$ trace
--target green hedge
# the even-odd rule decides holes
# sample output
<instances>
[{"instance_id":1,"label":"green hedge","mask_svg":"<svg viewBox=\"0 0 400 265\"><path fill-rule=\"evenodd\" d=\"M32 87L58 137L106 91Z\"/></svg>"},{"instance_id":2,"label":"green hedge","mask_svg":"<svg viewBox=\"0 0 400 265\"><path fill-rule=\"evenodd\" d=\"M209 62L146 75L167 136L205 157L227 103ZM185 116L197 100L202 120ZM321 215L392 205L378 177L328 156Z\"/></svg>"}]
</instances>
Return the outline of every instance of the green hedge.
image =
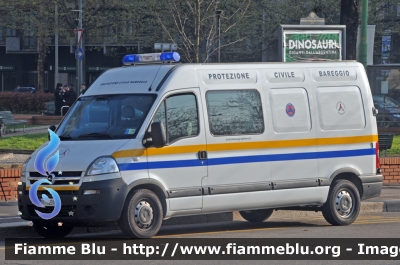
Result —
<instances>
[{"instance_id":1,"label":"green hedge","mask_svg":"<svg viewBox=\"0 0 400 265\"><path fill-rule=\"evenodd\" d=\"M50 101L54 101L54 94L50 93L49 94L43 93L30 94L28 93L3 92L2 92L0 92L0 109L10 110L13 114L41 114L41 110L43 110L44 102Z\"/></svg>"}]
</instances>

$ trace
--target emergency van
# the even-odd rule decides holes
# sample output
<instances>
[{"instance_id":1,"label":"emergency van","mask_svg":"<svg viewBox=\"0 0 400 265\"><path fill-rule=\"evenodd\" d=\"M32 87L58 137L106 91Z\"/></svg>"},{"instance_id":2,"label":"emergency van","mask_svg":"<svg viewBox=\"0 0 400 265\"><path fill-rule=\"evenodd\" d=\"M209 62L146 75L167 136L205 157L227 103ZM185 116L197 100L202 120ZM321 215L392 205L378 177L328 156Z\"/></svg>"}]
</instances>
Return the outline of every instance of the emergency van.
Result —
<instances>
[{"instance_id":1,"label":"emergency van","mask_svg":"<svg viewBox=\"0 0 400 265\"><path fill-rule=\"evenodd\" d=\"M60 141L58 148L59 160L54 169L45 176L35 169L35 157L48 143L39 148L24 165L20 182L18 203L21 218L32 221L37 232L44 237L62 237L70 233L73 227L117 223L128 238L148 238L156 235L165 219L172 217L237 211L249 222L263 222L276 210L290 209L320 211L331 225L348 225L355 221L360 211L360 201L380 195L383 177L380 172L376 114L368 81L363 66L356 62L256 63L180 64L178 53L171 53L126 55L123 60L124 66L105 71L74 104L55 131ZM47 220L38 216L38 212L49 213L54 211L54 202L45 188L54 189L61 199L61 208L56 216ZM41 185L37 193L44 207L36 207L27 195L34 182L47 178L52 184Z\"/></svg>"}]
</instances>

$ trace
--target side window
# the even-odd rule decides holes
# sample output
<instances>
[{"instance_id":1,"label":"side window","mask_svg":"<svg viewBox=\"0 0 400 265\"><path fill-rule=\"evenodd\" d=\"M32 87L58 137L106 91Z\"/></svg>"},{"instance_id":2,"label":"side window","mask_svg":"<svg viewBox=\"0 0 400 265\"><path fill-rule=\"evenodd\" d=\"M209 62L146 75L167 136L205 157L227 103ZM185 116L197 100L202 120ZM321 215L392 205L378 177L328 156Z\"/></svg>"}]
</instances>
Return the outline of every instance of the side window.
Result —
<instances>
[{"instance_id":1,"label":"side window","mask_svg":"<svg viewBox=\"0 0 400 265\"><path fill-rule=\"evenodd\" d=\"M191 94L181 94L179 95L174 95L167 98L160 106L153 120L154 121L162 122L166 131L167 139L167 143L170 143L182 138L192 137L198 135L199 131L198 118L198 110L195 95Z\"/></svg>"},{"instance_id":2,"label":"side window","mask_svg":"<svg viewBox=\"0 0 400 265\"><path fill-rule=\"evenodd\" d=\"M153 122L162 122L164 127L165 128L166 128L166 124L165 101L163 101L156 113L154 117Z\"/></svg>"},{"instance_id":3,"label":"side window","mask_svg":"<svg viewBox=\"0 0 400 265\"><path fill-rule=\"evenodd\" d=\"M264 130L264 125L262 108L261 97L257 90L251 89L247 90L210 91L206 93L206 98L208 110L208 115L211 134L215 136L250 134L261 134Z\"/></svg>"}]
</instances>

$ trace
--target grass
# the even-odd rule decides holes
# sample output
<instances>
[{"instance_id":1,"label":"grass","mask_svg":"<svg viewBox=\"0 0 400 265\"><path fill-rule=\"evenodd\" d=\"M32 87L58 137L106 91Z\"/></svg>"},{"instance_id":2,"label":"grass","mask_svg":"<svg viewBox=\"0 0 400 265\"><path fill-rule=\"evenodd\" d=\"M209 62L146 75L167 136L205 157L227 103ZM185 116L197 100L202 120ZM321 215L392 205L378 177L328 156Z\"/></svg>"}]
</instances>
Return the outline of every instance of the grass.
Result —
<instances>
[{"instance_id":1,"label":"grass","mask_svg":"<svg viewBox=\"0 0 400 265\"><path fill-rule=\"evenodd\" d=\"M10 125L6 127L6 132L9 133L14 131L14 126L14 125ZM25 129L29 128L40 127L44 125L25 125ZM23 124L17 124L19 125L15 125L15 129L17 130L20 129L22 130L24 128Z\"/></svg>"},{"instance_id":2,"label":"grass","mask_svg":"<svg viewBox=\"0 0 400 265\"><path fill-rule=\"evenodd\" d=\"M394 136L394 137L391 149L387 150L387 156L400 156L400 135L399 135ZM384 152L381 152L380 157L385 157L384 154Z\"/></svg>"},{"instance_id":3,"label":"grass","mask_svg":"<svg viewBox=\"0 0 400 265\"><path fill-rule=\"evenodd\" d=\"M48 140L48 133L42 133L38 134L34 134L19 136L9 137L5 137L0 139L0 149L7 149L28 150L35 150Z\"/></svg>"}]
</instances>

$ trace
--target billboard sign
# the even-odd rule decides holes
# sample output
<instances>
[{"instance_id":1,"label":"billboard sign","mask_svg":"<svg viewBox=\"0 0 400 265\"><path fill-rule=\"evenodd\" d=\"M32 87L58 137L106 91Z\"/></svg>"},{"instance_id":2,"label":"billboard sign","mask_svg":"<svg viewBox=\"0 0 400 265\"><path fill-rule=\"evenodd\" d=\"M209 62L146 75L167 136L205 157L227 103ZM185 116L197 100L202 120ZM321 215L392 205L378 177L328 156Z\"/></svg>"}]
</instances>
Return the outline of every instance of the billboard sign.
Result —
<instances>
[{"instance_id":1,"label":"billboard sign","mask_svg":"<svg viewBox=\"0 0 400 265\"><path fill-rule=\"evenodd\" d=\"M341 51L341 31L288 31L284 33L285 49L284 58L284 62L303 61L323 60L326 61L338 61L342 60Z\"/></svg>"},{"instance_id":2,"label":"billboard sign","mask_svg":"<svg viewBox=\"0 0 400 265\"><path fill-rule=\"evenodd\" d=\"M341 61L346 59L346 49L345 45L346 41L346 27L343 25L279 25L279 48L280 60L283 62L317 61Z\"/></svg>"},{"instance_id":3,"label":"billboard sign","mask_svg":"<svg viewBox=\"0 0 400 265\"><path fill-rule=\"evenodd\" d=\"M391 35L383 35L382 38L382 45L381 56L382 64L390 64L390 53L392 48L391 45ZM390 32L385 32L385 34L390 34Z\"/></svg>"}]
</instances>

